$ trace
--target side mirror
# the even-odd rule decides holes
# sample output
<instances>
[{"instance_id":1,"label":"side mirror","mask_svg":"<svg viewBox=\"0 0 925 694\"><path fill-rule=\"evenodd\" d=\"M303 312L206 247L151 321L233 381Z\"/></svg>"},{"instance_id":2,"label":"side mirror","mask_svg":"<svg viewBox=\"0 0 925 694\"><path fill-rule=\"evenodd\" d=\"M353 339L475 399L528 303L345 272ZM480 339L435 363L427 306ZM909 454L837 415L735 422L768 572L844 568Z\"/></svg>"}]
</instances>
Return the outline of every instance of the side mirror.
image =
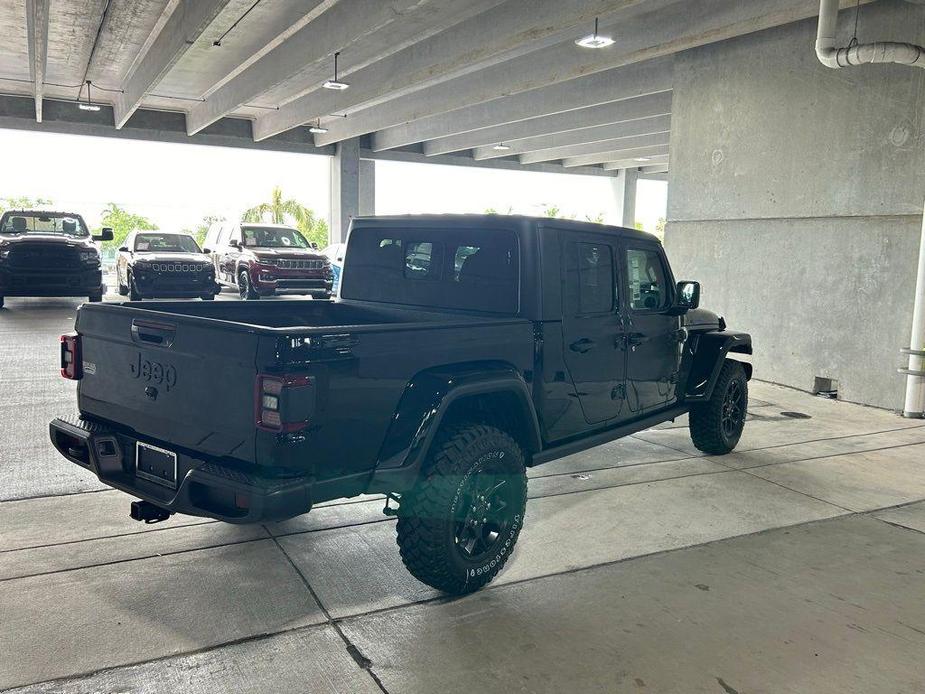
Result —
<instances>
[{"instance_id":1,"label":"side mirror","mask_svg":"<svg viewBox=\"0 0 925 694\"><path fill-rule=\"evenodd\" d=\"M92 237L94 241L111 241L113 238L113 229L105 227L101 229L101 233Z\"/></svg>"},{"instance_id":2,"label":"side mirror","mask_svg":"<svg viewBox=\"0 0 925 694\"><path fill-rule=\"evenodd\" d=\"M235 248L239 249L241 248L241 244L238 240L234 239L233 239L229 241L228 245Z\"/></svg>"},{"instance_id":3,"label":"side mirror","mask_svg":"<svg viewBox=\"0 0 925 694\"><path fill-rule=\"evenodd\" d=\"M120 253L121 252L130 252L127 246L123 246L118 249Z\"/></svg>"},{"instance_id":4,"label":"side mirror","mask_svg":"<svg viewBox=\"0 0 925 694\"><path fill-rule=\"evenodd\" d=\"M677 283L677 290L676 299L673 312L679 315L691 310L699 307L701 287L699 282L693 281L682 281Z\"/></svg>"},{"instance_id":5,"label":"side mirror","mask_svg":"<svg viewBox=\"0 0 925 694\"><path fill-rule=\"evenodd\" d=\"M203 254L207 254L207 255L212 253L211 249L207 248L203 248L202 251Z\"/></svg>"}]
</instances>

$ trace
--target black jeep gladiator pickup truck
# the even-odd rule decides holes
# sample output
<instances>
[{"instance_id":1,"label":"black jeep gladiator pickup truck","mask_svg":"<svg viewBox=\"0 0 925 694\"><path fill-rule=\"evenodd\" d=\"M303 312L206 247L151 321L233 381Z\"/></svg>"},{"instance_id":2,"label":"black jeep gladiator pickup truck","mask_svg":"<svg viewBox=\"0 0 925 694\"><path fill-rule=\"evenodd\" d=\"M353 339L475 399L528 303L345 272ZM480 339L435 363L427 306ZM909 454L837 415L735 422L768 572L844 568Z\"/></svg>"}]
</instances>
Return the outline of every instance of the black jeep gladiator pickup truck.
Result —
<instances>
[{"instance_id":1,"label":"black jeep gladiator pickup truck","mask_svg":"<svg viewBox=\"0 0 925 694\"><path fill-rule=\"evenodd\" d=\"M99 251L93 242L111 240L113 236L112 228L103 228L100 234L92 236L82 217L74 213L36 210L5 211L0 218L0 307L4 306L4 296L31 297L62 297L85 296L92 302L101 302L104 291Z\"/></svg>"},{"instance_id":2,"label":"black jeep gladiator pickup truck","mask_svg":"<svg viewBox=\"0 0 925 694\"><path fill-rule=\"evenodd\" d=\"M471 592L491 581L509 557L523 522L527 488L525 469L628 435L689 412L692 440L702 451L720 455L735 448L744 425L751 365L729 357L752 353L750 336L726 330L723 319L699 308L699 284L675 281L658 239L634 230L569 221L488 215L357 218L350 231L340 297L336 302L87 304L78 313L75 333L61 337L61 369L66 378L78 379L78 416L50 422L51 441L63 457L94 472L105 483L143 500L132 503L132 516L152 523L177 512L242 523L283 519L307 512L317 502L369 493L386 494L386 512L397 517L398 543L405 566L421 581L449 593Z\"/></svg>"}]
</instances>

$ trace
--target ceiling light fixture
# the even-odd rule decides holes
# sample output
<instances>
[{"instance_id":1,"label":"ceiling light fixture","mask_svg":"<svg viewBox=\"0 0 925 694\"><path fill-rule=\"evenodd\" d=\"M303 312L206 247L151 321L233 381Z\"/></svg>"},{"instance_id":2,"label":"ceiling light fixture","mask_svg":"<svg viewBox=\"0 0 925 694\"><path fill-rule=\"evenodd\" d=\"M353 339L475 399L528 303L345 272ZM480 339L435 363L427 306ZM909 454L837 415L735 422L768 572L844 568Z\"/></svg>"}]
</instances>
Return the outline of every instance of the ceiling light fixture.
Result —
<instances>
[{"instance_id":1,"label":"ceiling light fixture","mask_svg":"<svg viewBox=\"0 0 925 694\"><path fill-rule=\"evenodd\" d=\"M329 130L321 126L319 122L309 127L309 132L312 134L325 134L329 132Z\"/></svg>"},{"instance_id":2,"label":"ceiling light fixture","mask_svg":"<svg viewBox=\"0 0 925 694\"><path fill-rule=\"evenodd\" d=\"M349 88L349 84L339 81L338 80L338 60L339 52L334 52L334 76L332 80L328 80L323 83L323 88L340 91Z\"/></svg>"},{"instance_id":3,"label":"ceiling light fixture","mask_svg":"<svg viewBox=\"0 0 925 694\"><path fill-rule=\"evenodd\" d=\"M497 143L493 148L494 151L510 151L511 147L507 145L506 145L502 142Z\"/></svg>"},{"instance_id":4,"label":"ceiling light fixture","mask_svg":"<svg viewBox=\"0 0 925 694\"><path fill-rule=\"evenodd\" d=\"M578 39L574 42L580 47L593 49L602 48L612 45L614 41L611 37L598 35L598 26L599 20L595 17L594 28L594 32L590 35Z\"/></svg>"},{"instance_id":5,"label":"ceiling light fixture","mask_svg":"<svg viewBox=\"0 0 925 694\"><path fill-rule=\"evenodd\" d=\"M92 103L90 92L91 85L91 81L87 79L86 83L87 87L87 102L80 102L78 94L78 107L80 110L96 112L96 111L100 111L100 106L96 104Z\"/></svg>"},{"instance_id":6,"label":"ceiling light fixture","mask_svg":"<svg viewBox=\"0 0 925 694\"><path fill-rule=\"evenodd\" d=\"M640 162L647 162L651 160L650 158L646 157L636 157L633 161Z\"/></svg>"}]
</instances>

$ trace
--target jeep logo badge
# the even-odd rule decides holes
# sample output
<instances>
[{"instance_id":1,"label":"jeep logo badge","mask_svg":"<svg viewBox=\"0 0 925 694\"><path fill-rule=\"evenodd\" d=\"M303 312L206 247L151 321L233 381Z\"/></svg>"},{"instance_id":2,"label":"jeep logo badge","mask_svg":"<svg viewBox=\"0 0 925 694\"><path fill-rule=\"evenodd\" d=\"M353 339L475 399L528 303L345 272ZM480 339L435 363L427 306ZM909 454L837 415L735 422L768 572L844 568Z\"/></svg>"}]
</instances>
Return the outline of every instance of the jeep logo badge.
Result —
<instances>
[{"instance_id":1,"label":"jeep logo badge","mask_svg":"<svg viewBox=\"0 0 925 694\"><path fill-rule=\"evenodd\" d=\"M177 373L175 368L171 365L160 362L149 360L142 357L141 353L138 353L135 360L130 365L130 369L132 377L150 383L165 386L168 392L176 385L177 379ZM153 399L157 397L157 388L152 388L154 393L153 395L146 390L146 394Z\"/></svg>"}]
</instances>

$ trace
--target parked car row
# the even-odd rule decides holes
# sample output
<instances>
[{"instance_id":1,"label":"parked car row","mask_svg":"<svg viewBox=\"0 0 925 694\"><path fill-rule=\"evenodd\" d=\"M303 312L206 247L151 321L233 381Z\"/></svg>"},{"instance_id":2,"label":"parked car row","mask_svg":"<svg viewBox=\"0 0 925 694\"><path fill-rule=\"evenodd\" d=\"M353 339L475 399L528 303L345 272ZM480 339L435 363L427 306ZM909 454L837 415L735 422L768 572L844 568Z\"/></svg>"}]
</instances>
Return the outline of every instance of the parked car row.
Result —
<instances>
[{"instance_id":1,"label":"parked car row","mask_svg":"<svg viewBox=\"0 0 925 694\"><path fill-rule=\"evenodd\" d=\"M343 245L339 243L336 264L296 229L274 224L220 222L210 227L203 249L190 234L158 231L132 231L119 249L115 270L118 293L135 301L154 298L197 298L210 301L225 287L235 288L244 301L276 295L309 295L315 298L329 299L335 291L335 276L343 262ZM0 307L6 296L87 296L91 302L101 301L106 289L103 283L100 252L94 242L112 240L113 230L105 227L100 235L92 236L83 218L75 213L19 210L7 212L0 217Z\"/></svg>"}]
</instances>

